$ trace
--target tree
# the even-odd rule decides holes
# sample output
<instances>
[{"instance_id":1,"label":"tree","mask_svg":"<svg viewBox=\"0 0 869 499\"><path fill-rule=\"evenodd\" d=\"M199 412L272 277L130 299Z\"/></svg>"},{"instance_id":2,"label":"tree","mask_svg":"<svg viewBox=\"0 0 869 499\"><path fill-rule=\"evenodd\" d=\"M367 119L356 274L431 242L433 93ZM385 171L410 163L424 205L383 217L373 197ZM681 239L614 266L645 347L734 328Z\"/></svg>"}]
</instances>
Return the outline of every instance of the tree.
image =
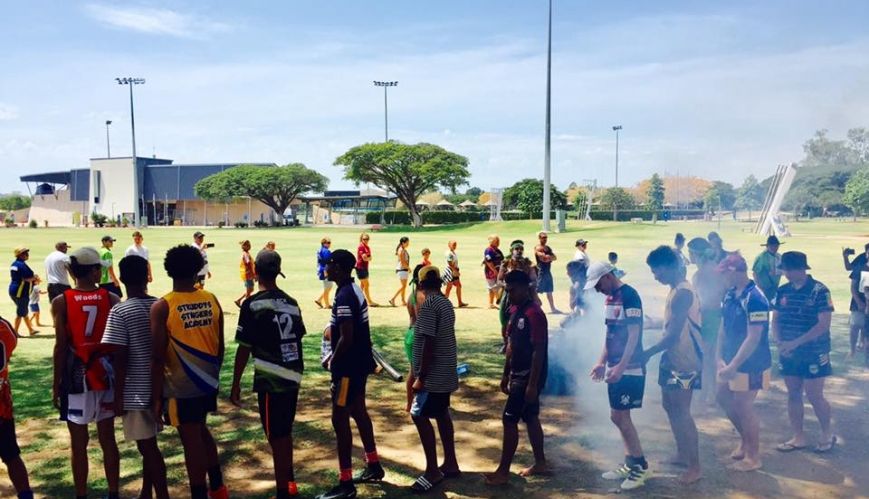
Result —
<instances>
[{"instance_id":1,"label":"tree","mask_svg":"<svg viewBox=\"0 0 869 499\"><path fill-rule=\"evenodd\" d=\"M31 206L31 198L17 193L14 193L0 196L0 210L7 211L12 211L26 208Z\"/></svg>"},{"instance_id":2,"label":"tree","mask_svg":"<svg viewBox=\"0 0 869 499\"><path fill-rule=\"evenodd\" d=\"M469 199L475 202L479 199L479 197L483 192L482 188L476 187L470 187L465 191L464 195Z\"/></svg>"},{"instance_id":3,"label":"tree","mask_svg":"<svg viewBox=\"0 0 869 499\"><path fill-rule=\"evenodd\" d=\"M852 209L855 214L865 214L869 213L869 166L865 166L853 174L845 186L842 202Z\"/></svg>"},{"instance_id":4,"label":"tree","mask_svg":"<svg viewBox=\"0 0 869 499\"><path fill-rule=\"evenodd\" d=\"M719 207L724 210L728 210L732 209L736 198L736 193L733 185L722 181L713 181L711 186L704 195L704 201L706 210L710 212L718 209Z\"/></svg>"},{"instance_id":5,"label":"tree","mask_svg":"<svg viewBox=\"0 0 869 499\"><path fill-rule=\"evenodd\" d=\"M527 178L521 180L505 190L503 196L505 206L514 207L525 213L532 215L542 213L543 197L543 180ZM550 191L551 199L551 205L553 209L562 209L566 208L567 202L567 196L552 183Z\"/></svg>"},{"instance_id":6,"label":"tree","mask_svg":"<svg viewBox=\"0 0 869 499\"><path fill-rule=\"evenodd\" d=\"M751 217L751 211L761 209L765 196L765 191L753 174L750 174L737 191L736 196L735 207L739 209L749 210L749 220Z\"/></svg>"},{"instance_id":7,"label":"tree","mask_svg":"<svg viewBox=\"0 0 869 499\"><path fill-rule=\"evenodd\" d=\"M266 167L250 165L240 165L202 179L195 184L194 189L197 196L210 201L226 202L239 197L250 197L259 201L268 206L281 217L293 201L302 193L325 190L328 185L328 179L317 171L308 168L300 163L293 163L282 166L274 167Z\"/></svg>"},{"instance_id":8,"label":"tree","mask_svg":"<svg viewBox=\"0 0 869 499\"><path fill-rule=\"evenodd\" d=\"M653 211L659 211L663 209L665 194L665 189L663 179L656 173L654 173L650 180L648 188L645 193L646 195L648 208Z\"/></svg>"},{"instance_id":9,"label":"tree","mask_svg":"<svg viewBox=\"0 0 869 499\"><path fill-rule=\"evenodd\" d=\"M631 194L626 189L619 187L613 187L605 190L600 199L601 207L606 210L619 209L623 210L632 209L635 205L635 200Z\"/></svg>"},{"instance_id":10,"label":"tree","mask_svg":"<svg viewBox=\"0 0 869 499\"><path fill-rule=\"evenodd\" d=\"M467 158L448 151L436 145L424 143L410 145L394 141L380 143L369 143L354 147L335 160L334 165L344 167L344 178L358 183L369 182L389 190L394 193L410 211L413 221L414 227L420 227L422 222L416 203L422 194L440 187L452 192L459 186L466 185L470 175Z\"/></svg>"}]
</instances>

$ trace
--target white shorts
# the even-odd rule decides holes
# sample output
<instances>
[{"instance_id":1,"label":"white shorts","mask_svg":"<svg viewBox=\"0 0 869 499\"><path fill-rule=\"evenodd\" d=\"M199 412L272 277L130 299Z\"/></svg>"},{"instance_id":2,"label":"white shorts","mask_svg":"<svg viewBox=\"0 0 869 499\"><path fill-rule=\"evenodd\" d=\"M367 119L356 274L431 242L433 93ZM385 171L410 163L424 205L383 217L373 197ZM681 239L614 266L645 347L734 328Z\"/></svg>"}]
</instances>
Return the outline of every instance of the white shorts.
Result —
<instances>
[{"instance_id":1,"label":"white shorts","mask_svg":"<svg viewBox=\"0 0 869 499\"><path fill-rule=\"evenodd\" d=\"M113 389L109 389L68 395L67 421L75 424L86 425L93 422L97 422L114 417L113 405L114 399Z\"/></svg>"},{"instance_id":2,"label":"white shorts","mask_svg":"<svg viewBox=\"0 0 869 499\"><path fill-rule=\"evenodd\" d=\"M397 277L401 280L407 280L409 276L409 271L403 270L397 270L396 273Z\"/></svg>"},{"instance_id":3,"label":"white shorts","mask_svg":"<svg viewBox=\"0 0 869 499\"><path fill-rule=\"evenodd\" d=\"M332 288L334 283L330 280L329 279L325 279L321 281L324 290L328 290Z\"/></svg>"},{"instance_id":4,"label":"white shorts","mask_svg":"<svg viewBox=\"0 0 869 499\"><path fill-rule=\"evenodd\" d=\"M497 279L488 279L487 277L486 281L487 285L487 289L491 291L497 290L501 288L501 285Z\"/></svg>"},{"instance_id":5,"label":"white shorts","mask_svg":"<svg viewBox=\"0 0 869 499\"><path fill-rule=\"evenodd\" d=\"M154 419L152 411L148 410L132 410L125 413L122 420L124 435L125 440L131 442L150 439L155 437L159 431L157 423Z\"/></svg>"},{"instance_id":6,"label":"white shorts","mask_svg":"<svg viewBox=\"0 0 869 499\"><path fill-rule=\"evenodd\" d=\"M859 311L850 311L849 325L853 327L862 328L865 326L866 320L866 316L865 312L857 310Z\"/></svg>"}]
</instances>

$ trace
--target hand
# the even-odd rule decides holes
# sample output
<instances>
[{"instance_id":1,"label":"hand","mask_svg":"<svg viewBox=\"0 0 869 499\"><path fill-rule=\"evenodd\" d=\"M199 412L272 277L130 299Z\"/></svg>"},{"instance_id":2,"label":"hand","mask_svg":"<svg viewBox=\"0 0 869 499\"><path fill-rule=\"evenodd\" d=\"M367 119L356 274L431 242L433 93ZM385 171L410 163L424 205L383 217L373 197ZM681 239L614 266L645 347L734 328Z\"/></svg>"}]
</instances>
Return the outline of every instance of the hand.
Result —
<instances>
[{"instance_id":1,"label":"hand","mask_svg":"<svg viewBox=\"0 0 869 499\"><path fill-rule=\"evenodd\" d=\"M417 393L423 391L425 388L423 380L419 378L416 378L412 386L412 390Z\"/></svg>"},{"instance_id":2,"label":"hand","mask_svg":"<svg viewBox=\"0 0 869 499\"><path fill-rule=\"evenodd\" d=\"M234 405L238 407L242 407L240 395L240 384L233 384L231 388L230 395L230 402Z\"/></svg>"},{"instance_id":3,"label":"hand","mask_svg":"<svg viewBox=\"0 0 869 499\"><path fill-rule=\"evenodd\" d=\"M735 369L731 365L727 365L720 368L717 373L719 381L724 382L729 381L735 378L737 373Z\"/></svg>"},{"instance_id":4,"label":"hand","mask_svg":"<svg viewBox=\"0 0 869 499\"><path fill-rule=\"evenodd\" d=\"M605 382L609 384L617 383L622 377L624 371L624 367L617 365L612 368L609 371L606 375Z\"/></svg>"},{"instance_id":5,"label":"hand","mask_svg":"<svg viewBox=\"0 0 869 499\"><path fill-rule=\"evenodd\" d=\"M151 274L149 274L147 280L148 283L151 283L153 280L153 278Z\"/></svg>"},{"instance_id":6,"label":"hand","mask_svg":"<svg viewBox=\"0 0 869 499\"><path fill-rule=\"evenodd\" d=\"M208 271L207 274L206 273L208 279L211 279L212 277L212 275L210 271Z\"/></svg>"},{"instance_id":7,"label":"hand","mask_svg":"<svg viewBox=\"0 0 869 499\"><path fill-rule=\"evenodd\" d=\"M525 404L533 404L537 402L538 396L538 391L536 386L529 384L526 389L525 394Z\"/></svg>"},{"instance_id":8,"label":"hand","mask_svg":"<svg viewBox=\"0 0 869 499\"><path fill-rule=\"evenodd\" d=\"M593 381L601 381L604 379L605 369L606 369L605 364L601 363L595 365L590 372L590 376Z\"/></svg>"},{"instance_id":9,"label":"hand","mask_svg":"<svg viewBox=\"0 0 869 499\"><path fill-rule=\"evenodd\" d=\"M157 422L158 428L162 428L163 414L162 408L163 404L162 400L154 400L152 403L152 414L155 422Z\"/></svg>"},{"instance_id":10,"label":"hand","mask_svg":"<svg viewBox=\"0 0 869 499\"><path fill-rule=\"evenodd\" d=\"M59 386L55 385L52 388L52 402L55 408L59 410L61 408L60 397L60 393Z\"/></svg>"},{"instance_id":11,"label":"hand","mask_svg":"<svg viewBox=\"0 0 869 499\"><path fill-rule=\"evenodd\" d=\"M507 377L503 375L500 385L500 389L502 393L509 395L509 381Z\"/></svg>"},{"instance_id":12,"label":"hand","mask_svg":"<svg viewBox=\"0 0 869 499\"><path fill-rule=\"evenodd\" d=\"M784 356L789 357L797 347L795 340L791 340L787 341L783 341L778 344L779 353Z\"/></svg>"}]
</instances>

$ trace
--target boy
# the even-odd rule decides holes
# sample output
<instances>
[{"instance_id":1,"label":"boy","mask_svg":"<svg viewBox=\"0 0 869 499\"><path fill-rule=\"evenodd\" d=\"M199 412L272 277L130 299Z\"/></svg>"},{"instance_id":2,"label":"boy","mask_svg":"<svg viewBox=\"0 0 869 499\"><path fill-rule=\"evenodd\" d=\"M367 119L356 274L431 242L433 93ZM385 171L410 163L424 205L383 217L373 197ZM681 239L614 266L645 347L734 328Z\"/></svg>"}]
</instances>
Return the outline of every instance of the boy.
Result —
<instances>
[{"instance_id":1,"label":"boy","mask_svg":"<svg viewBox=\"0 0 869 499\"><path fill-rule=\"evenodd\" d=\"M110 499L117 499L119 487L119 453L114 432L114 395L105 359L99 358L103 350L100 345L110 309L120 301L119 297L98 285L103 267L100 255L93 247L83 247L70 254L70 271L77 285L54 299L52 305L55 330L53 399L55 407L60 408L60 420L66 421L71 439L71 458L76 497L85 498L87 494L89 424L95 422L102 452Z\"/></svg>"},{"instance_id":2,"label":"boy","mask_svg":"<svg viewBox=\"0 0 869 499\"><path fill-rule=\"evenodd\" d=\"M241 242L242 255L239 266L240 276L245 288L245 292L233 302L240 308L242 301L250 297L254 289L254 283L258 277L254 266L254 262L250 254L251 244L249 240L245 240Z\"/></svg>"},{"instance_id":3,"label":"boy","mask_svg":"<svg viewBox=\"0 0 869 499\"><path fill-rule=\"evenodd\" d=\"M153 343L150 326L150 309L156 301L155 297L148 295L149 269L148 261L137 255L123 257L118 265L121 282L125 285L128 299L110 310L102 343L116 347L111 360L115 376L115 413L121 415L125 440L135 442L142 457L143 473L140 499L152 497L152 488L158 499L168 499L165 462L157 444L158 420L154 418L151 409L152 404L151 391Z\"/></svg>"},{"instance_id":4,"label":"boy","mask_svg":"<svg viewBox=\"0 0 869 499\"><path fill-rule=\"evenodd\" d=\"M520 419L525 421L535 460L534 465L520 472L520 476L542 475L549 472L544 453L544 434L539 418L539 395L545 384L547 372L548 327L546 317L539 305L532 297L532 281L527 272L513 272L507 274L505 278L506 290L511 301L510 317L507 327L508 343L500 391L508 395L502 418L504 430L503 447L499 466L495 472L485 475L486 485L503 485L509 481L509 471L518 443L518 423Z\"/></svg>"},{"instance_id":5,"label":"boy","mask_svg":"<svg viewBox=\"0 0 869 499\"><path fill-rule=\"evenodd\" d=\"M236 334L237 348L230 399L236 406L241 407L240 380L251 354L254 359L254 389L257 393L259 411L266 438L271 446L275 473L277 499L284 499L298 495L298 488L294 478L292 429L296 413L300 382L304 368L302 353L302 338L306 333L298 303L277 286L276 279L281 274L281 257L276 251L261 250L256 257L255 264L260 290L242 304Z\"/></svg>"},{"instance_id":6,"label":"boy","mask_svg":"<svg viewBox=\"0 0 869 499\"><path fill-rule=\"evenodd\" d=\"M167 251L163 266L173 282L173 290L155 303L151 309L151 330L154 342L152 389L154 419L162 417L167 423L177 428L183 446L192 499L223 499L229 496L223 481L216 444L206 424L207 414L216 411L219 373L224 354L223 313L217 298L209 292L196 287L198 277L205 262L200 250L190 245L179 245ZM209 483L206 487L206 473Z\"/></svg>"},{"instance_id":7,"label":"boy","mask_svg":"<svg viewBox=\"0 0 869 499\"><path fill-rule=\"evenodd\" d=\"M17 338L12 325L4 319L0 318L0 458L6 465L8 474L16 491L18 499L33 499L33 493L30 488L27 470L20 456L20 450L17 441L14 423L11 388L8 377L8 366L13 351L17 344Z\"/></svg>"},{"instance_id":8,"label":"boy","mask_svg":"<svg viewBox=\"0 0 869 499\"><path fill-rule=\"evenodd\" d=\"M608 259L609 263L613 268L613 274L619 279L623 278L626 274L626 272L622 270L617 267L619 257L616 252L608 252Z\"/></svg>"},{"instance_id":9,"label":"boy","mask_svg":"<svg viewBox=\"0 0 869 499\"><path fill-rule=\"evenodd\" d=\"M32 315L31 318L31 322L38 327L45 327L40 321L40 295L47 294L47 291L42 290L39 285L43 282L39 276L34 276L34 280L29 299L29 308Z\"/></svg>"}]
</instances>

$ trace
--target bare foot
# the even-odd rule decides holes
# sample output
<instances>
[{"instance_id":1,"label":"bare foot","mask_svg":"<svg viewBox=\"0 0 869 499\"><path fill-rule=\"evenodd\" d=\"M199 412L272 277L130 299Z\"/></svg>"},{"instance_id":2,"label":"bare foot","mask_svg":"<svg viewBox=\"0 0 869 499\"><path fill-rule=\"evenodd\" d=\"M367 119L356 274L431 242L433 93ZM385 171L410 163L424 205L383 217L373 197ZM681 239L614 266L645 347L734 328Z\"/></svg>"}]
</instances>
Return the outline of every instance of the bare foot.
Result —
<instances>
[{"instance_id":1,"label":"bare foot","mask_svg":"<svg viewBox=\"0 0 869 499\"><path fill-rule=\"evenodd\" d=\"M694 469L690 469L678 477L677 480L680 484L685 485L691 484L697 481L701 478L701 472L699 468Z\"/></svg>"},{"instance_id":2,"label":"bare foot","mask_svg":"<svg viewBox=\"0 0 869 499\"><path fill-rule=\"evenodd\" d=\"M519 475L523 477L536 476L546 476L551 474L551 470L546 463L535 463L535 464L519 472Z\"/></svg>"},{"instance_id":3,"label":"bare foot","mask_svg":"<svg viewBox=\"0 0 869 499\"><path fill-rule=\"evenodd\" d=\"M742 460L745 458L745 454L741 444L730 454L730 458L737 461Z\"/></svg>"},{"instance_id":4,"label":"bare foot","mask_svg":"<svg viewBox=\"0 0 869 499\"><path fill-rule=\"evenodd\" d=\"M683 467L687 467L687 461L679 456L677 455L672 455L667 458L665 462L672 465Z\"/></svg>"},{"instance_id":5,"label":"bare foot","mask_svg":"<svg viewBox=\"0 0 869 499\"><path fill-rule=\"evenodd\" d=\"M491 304L489 305L489 309L498 309L499 307L495 305Z\"/></svg>"},{"instance_id":6,"label":"bare foot","mask_svg":"<svg viewBox=\"0 0 869 499\"><path fill-rule=\"evenodd\" d=\"M748 472L758 470L763 466L760 460L752 460L744 459L744 460L734 463L728 466L728 468L735 471L744 472Z\"/></svg>"},{"instance_id":7,"label":"bare foot","mask_svg":"<svg viewBox=\"0 0 869 499\"><path fill-rule=\"evenodd\" d=\"M509 473L494 472L484 474L485 481L486 485L493 486L499 486L507 484L509 481Z\"/></svg>"}]
</instances>

